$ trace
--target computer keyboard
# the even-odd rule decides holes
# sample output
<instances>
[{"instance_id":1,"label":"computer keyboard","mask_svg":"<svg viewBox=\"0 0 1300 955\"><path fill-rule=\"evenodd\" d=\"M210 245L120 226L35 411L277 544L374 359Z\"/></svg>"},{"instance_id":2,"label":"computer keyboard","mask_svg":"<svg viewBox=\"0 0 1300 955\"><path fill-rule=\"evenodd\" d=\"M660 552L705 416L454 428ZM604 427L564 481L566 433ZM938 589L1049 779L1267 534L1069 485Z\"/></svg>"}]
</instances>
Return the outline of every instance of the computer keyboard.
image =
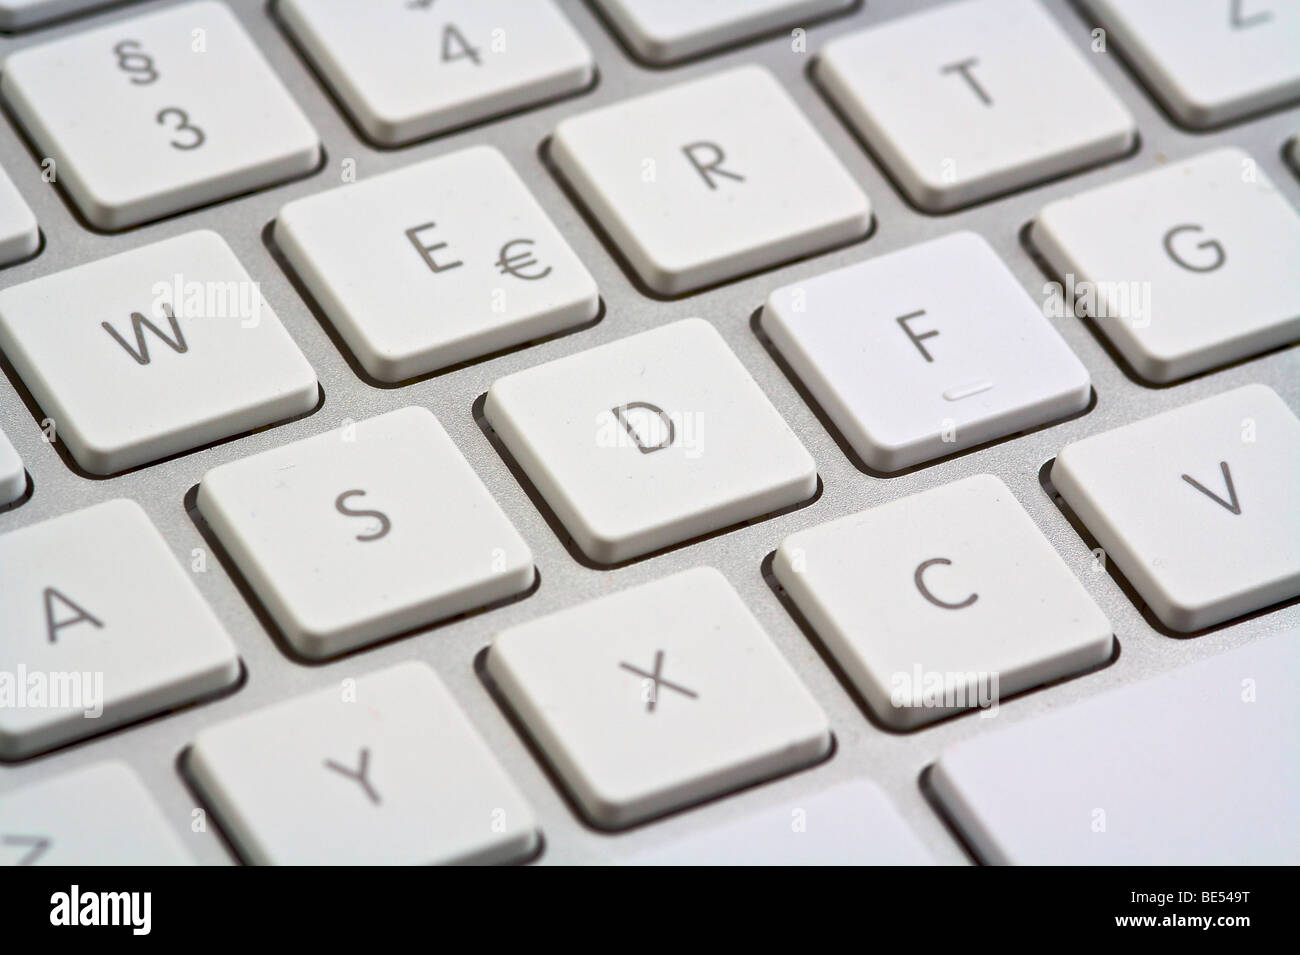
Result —
<instances>
[{"instance_id":1,"label":"computer keyboard","mask_svg":"<svg viewBox=\"0 0 1300 955\"><path fill-rule=\"evenodd\" d=\"M0 864L371 863L1199 863L1299 861L1300 455L1300 4L1110 0L718 0L197 0L0 0L0 251Z\"/></svg>"}]
</instances>

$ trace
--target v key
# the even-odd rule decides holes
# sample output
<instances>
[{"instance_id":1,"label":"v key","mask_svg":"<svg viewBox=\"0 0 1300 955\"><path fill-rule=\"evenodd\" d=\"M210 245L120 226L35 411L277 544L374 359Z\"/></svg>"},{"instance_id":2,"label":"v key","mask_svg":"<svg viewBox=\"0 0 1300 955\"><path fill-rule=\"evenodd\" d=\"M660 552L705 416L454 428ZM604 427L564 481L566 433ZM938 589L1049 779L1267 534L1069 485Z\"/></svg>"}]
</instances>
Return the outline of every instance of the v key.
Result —
<instances>
[{"instance_id":1,"label":"v key","mask_svg":"<svg viewBox=\"0 0 1300 955\"><path fill-rule=\"evenodd\" d=\"M1221 460L1220 465L1229 497L1226 501L1187 474L1181 475L1182 479L1235 515L1241 515L1241 509L1234 486L1228 463Z\"/></svg>"}]
</instances>

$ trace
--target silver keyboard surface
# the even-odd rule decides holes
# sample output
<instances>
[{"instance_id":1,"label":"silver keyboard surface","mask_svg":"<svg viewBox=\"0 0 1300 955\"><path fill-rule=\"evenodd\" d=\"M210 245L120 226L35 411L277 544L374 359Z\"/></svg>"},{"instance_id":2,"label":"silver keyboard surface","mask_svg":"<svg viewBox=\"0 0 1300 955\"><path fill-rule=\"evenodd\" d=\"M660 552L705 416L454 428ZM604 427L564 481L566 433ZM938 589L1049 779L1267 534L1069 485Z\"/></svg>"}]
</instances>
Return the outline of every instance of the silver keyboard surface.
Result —
<instances>
[{"instance_id":1,"label":"silver keyboard surface","mask_svg":"<svg viewBox=\"0 0 1300 955\"><path fill-rule=\"evenodd\" d=\"M247 680L231 694L17 763L0 765L0 794L108 759L122 759L136 771L197 860L215 864L238 861L214 827L190 833L197 798L179 772L179 759L200 730L282 700L413 659L430 663L531 804L545 840L538 864L615 862L731 819L864 778L878 782L938 862L972 861L923 793L921 775L948 746L1299 626L1300 604L1294 601L1185 639L1156 630L1111 574L1094 572L1091 551L1039 483L1043 468L1065 444L1249 383L1267 384L1294 410L1300 409L1300 349L1285 348L1165 387L1150 387L1130 378L1086 324L1072 319L1053 323L1091 375L1096 401L1085 414L887 478L858 468L757 334L753 316L773 289L959 230L973 230L988 241L1036 302L1048 279L1021 239L1026 226L1045 203L1218 147L1235 145L1249 152L1292 204L1300 208L1300 182L1283 149L1300 131L1300 107L1292 106L1205 133L1177 127L1117 54L1088 57L1136 119L1141 141L1134 154L950 214L928 215L911 206L854 137L810 78L810 60L829 40L931 3L877 0L808 25L806 53L794 53L784 32L665 68L648 68L634 60L588 3L563 0L560 6L594 53L599 78L584 92L402 148L378 149L363 141L263 0L226 0L321 136L327 157L322 169L304 178L112 235L87 229L62 193L41 181L39 161L10 117L0 124L0 160L40 222L45 244L37 257L0 271L1 288L199 229L213 229L229 243L318 375L325 402L303 418L106 479L76 473L46 441L14 375L0 375L0 429L11 439L35 483L32 499L0 514L0 534L120 496L139 502L185 568L194 549L207 547L186 498L210 468L412 403L431 409L533 551L541 585L525 598L314 666L289 658L219 561L192 578L237 645ZM486 687L475 661L497 632L546 613L696 566L715 566L744 598L778 649L825 710L836 740L832 757L809 768L612 835L584 824ZM765 560L788 534L981 472L1001 477L1112 622L1122 652L1104 669L1009 699L992 722L969 713L910 733L894 733L871 721L765 580ZM494 381L511 373L689 317L704 317L716 328L815 459L823 491L811 504L610 570L577 561L476 421L476 404ZM394 388L363 381L297 290L265 239L267 228L285 203L335 187L347 159L361 180L477 144L493 145L505 155L597 281L605 311L592 326ZM769 68L871 199L876 227L865 240L678 299L646 296L547 168L541 147L561 119L685 80L752 62ZM0 54L169 5L164 0L121 5L0 40ZM1045 6L1081 51L1088 51L1090 21L1067 0L1046 0Z\"/></svg>"}]
</instances>

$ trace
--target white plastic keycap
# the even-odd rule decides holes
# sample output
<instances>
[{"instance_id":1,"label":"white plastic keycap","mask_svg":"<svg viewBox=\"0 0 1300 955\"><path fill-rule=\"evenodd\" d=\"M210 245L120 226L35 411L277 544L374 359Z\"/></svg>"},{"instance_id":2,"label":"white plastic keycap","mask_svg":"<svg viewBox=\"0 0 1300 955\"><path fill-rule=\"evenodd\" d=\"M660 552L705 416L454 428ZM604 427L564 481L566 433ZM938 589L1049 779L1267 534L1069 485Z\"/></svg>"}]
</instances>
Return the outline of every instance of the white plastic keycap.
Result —
<instances>
[{"instance_id":1,"label":"white plastic keycap","mask_svg":"<svg viewBox=\"0 0 1300 955\"><path fill-rule=\"evenodd\" d=\"M0 509L14 502L26 493L27 481L25 469L21 459L14 447L3 431L0 431Z\"/></svg>"},{"instance_id":2,"label":"white plastic keycap","mask_svg":"<svg viewBox=\"0 0 1300 955\"><path fill-rule=\"evenodd\" d=\"M527 591L536 577L530 550L429 410L409 406L216 467L204 476L198 490L198 508L296 651L315 660L326 657Z\"/></svg>"},{"instance_id":3,"label":"white plastic keycap","mask_svg":"<svg viewBox=\"0 0 1300 955\"><path fill-rule=\"evenodd\" d=\"M980 859L987 864L1068 865L1300 865L1300 757L1300 699L1294 691L1300 679L1300 630L1293 630L961 743L941 754L930 778L940 802Z\"/></svg>"},{"instance_id":4,"label":"white plastic keycap","mask_svg":"<svg viewBox=\"0 0 1300 955\"><path fill-rule=\"evenodd\" d=\"M0 866L146 866L192 865L193 860L136 774L122 762L105 762L59 774L40 782L0 794Z\"/></svg>"},{"instance_id":5,"label":"white plastic keycap","mask_svg":"<svg viewBox=\"0 0 1300 955\"><path fill-rule=\"evenodd\" d=\"M322 152L317 134L230 10L223 3L204 0L172 6L19 50L4 60L0 91L39 150L88 222L99 229L118 230L307 174L317 167Z\"/></svg>"},{"instance_id":6,"label":"white plastic keycap","mask_svg":"<svg viewBox=\"0 0 1300 955\"><path fill-rule=\"evenodd\" d=\"M702 319L687 319L498 379L489 389L484 409L488 421L587 558L603 564L617 563L802 502L817 492L815 462L714 328Z\"/></svg>"},{"instance_id":7,"label":"white plastic keycap","mask_svg":"<svg viewBox=\"0 0 1300 955\"><path fill-rule=\"evenodd\" d=\"M641 58L653 64L664 65L783 28L805 25L812 19L848 9L854 0L673 0L598 0L598 7L614 26L627 45Z\"/></svg>"},{"instance_id":8,"label":"white plastic keycap","mask_svg":"<svg viewBox=\"0 0 1300 955\"><path fill-rule=\"evenodd\" d=\"M1157 617L1171 630L1195 631L1300 595L1300 419L1275 392L1263 385L1249 385L1068 444L1056 458L1051 471L1052 484Z\"/></svg>"},{"instance_id":9,"label":"white plastic keycap","mask_svg":"<svg viewBox=\"0 0 1300 955\"><path fill-rule=\"evenodd\" d=\"M0 674L13 675L14 705L0 707L0 759L19 759L184 704L233 686L240 677L240 661L227 634L138 503L117 499L0 535L0 621L5 622L0 648Z\"/></svg>"},{"instance_id":10,"label":"white plastic keycap","mask_svg":"<svg viewBox=\"0 0 1300 955\"><path fill-rule=\"evenodd\" d=\"M594 280L504 157L492 148L480 145L287 204L275 222L274 238L291 264L364 367L375 379L397 382L593 320L601 307Z\"/></svg>"},{"instance_id":11,"label":"white plastic keycap","mask_svg":"<svg viewBox=\"0 0 1300 955\"><path fill-rule=\"evenodd\" d=\"M297 697L199 732L188 755L188 770L242 857L250 863L287 865L474 864L507 863L526 859L539 845L539 833L531 809L437 676L425 663L407 662L304 696Z\"/></svg>"},{"instance_id":12,"label":"white plastic keycap","mask_svg":"<svg viewBox=\"0 0 1300 955\"><path fill-rule=\"evenodd\" d=\"M1090 317L1140 377L1155 383L1167 383L1241 359L1300 338L1300 215L1250 155L1236 148L1222 148L1047 204L1032 225L1029 238L1064 284L1065 301L1074 299L1078 313Z\"/></svg>"},{"instance_id":13,"label":"white plastic keycap","mask_svg":"<svg viewBox=\"0 0 1300 955\"><path fill-rule=\"evenodd\" d=\"M319 387L312 369L227 244L214 232L199 230L0 290L0 346L79 465L91 474L111 474L311 411L319 402Z\"/></svg>"},{"instance_id":14,"label":"white plastic keycap","mask_svg":"<svg viewBox=\"0 0 1300 955\"><path fill-rule=\"evenodd\" d=\"M833 865L837 866L934 864L930 855L880 788L867 780L854 780L742 816L679 838L665 837L662 845L633 854L628 860L629 865L681 866L756 865Z\"/></svg>"},{"instance_id":15,"label":"white plastic keycap","mask_svg":"<svg viewBox=\"0 0 1300 955\"><path fill-rule=\"evenodd\" d=\"M867 466L892 472L1084 410L1092 392L1088 373L984 238L963 231L781 288L771 293L760 317L765 332Z\"/></svg>"},{"instance_id":16,"label":"white plastic keycap","mask_svg":"<svg viewBox=\"0 0 1300 955\"><path fill-rule=\"evenodd\" d=\"M1196 128L1212 127L1300 98L1300 6L1292 2L1245 2L1238 0L1146 0L1086 0L1085 5L1098 19L1122 54L1134 65L1154 94L1182 124Z\"/></svg>"},{"instance_id":17,"label":"white plastic keycap","mask_svg":"<svg viewBox=\"0 0 1300 955\"><path fill-rule=\"evenodd\" d=\"M857 132L884 163L910 200L928 212L944 212L1122 155L1134 144L1137 129L1131 115L1038 0L961 0L884 23L829 42L818 56L816 77Z\"/></svg>"},{"instance_id":18,"label":"white plastic keycap","mask_svg":"<svg viewBox=\"0 0 1300 955\"><path fill-rule=\"evenodd\" d=\"M281 0L276 9L362 131L379 144L395 146L587 88L594 76L594 60L584 41L551 0L385 0L360 4L354 0Z\"/></svg>"},{"instance_id":19,"label":"white plastic keycap","mask_svg":"<svg viewBox=\"0 0 1300 955\"><path fill-rule=\"evenodd\" d=\"M976 707L993 714L1003 697L1101 665L1113 655L1112 625L1000 479L980 474L791 535L779 546L772 565L776 578L880 720L894 729L909 729Z\"/></svg>"},{"instance_id":20,"label":"white plastic keycap","mask_svg":"<svg viewBox=\"0 0 1300 955\"><path fill-rule=\"evenodd\" d=\"M832 739L825 715L723 576L713 568L698 568L604 597L506 630L491 644L486 670L591 821L605 828L620 828L742 786L805 766L829 754Z\"/></svg>"},{"instance_id":21,"label":"white plastic keycap","mask_svg":"<svg viewBox=\"0 0 1300 955\"><path fill-rule=\"evenodd\" d=\"M36 218L3 168L0 168L0 267L20 261L34 255L40 247L41 241L40 233Z\"/></svg>"},{"instance_id":22,"label":"white plastic keycap","mask_svg":"<svg viewBox=\"0 0 1300 955\"><path fill-rule=\"evenodd\" d=\"M13 31L24 30L58 18L70 16L108 5L115 0L0 0L0 31Z\"/></svg>"},{"instance_id":23,"label":"white plastic keycap","mask_svg":"<svg viewBox=\"0 0 1300 955\"><path fill-rule=\"evenodd\" d=\"M556 128L550 143L550 157L649 289L665 296L682 294L862 237L869 230L872 209L866 196L772 74L759 66L742 66L564 119Z\"/></svg>"}]
</instances>

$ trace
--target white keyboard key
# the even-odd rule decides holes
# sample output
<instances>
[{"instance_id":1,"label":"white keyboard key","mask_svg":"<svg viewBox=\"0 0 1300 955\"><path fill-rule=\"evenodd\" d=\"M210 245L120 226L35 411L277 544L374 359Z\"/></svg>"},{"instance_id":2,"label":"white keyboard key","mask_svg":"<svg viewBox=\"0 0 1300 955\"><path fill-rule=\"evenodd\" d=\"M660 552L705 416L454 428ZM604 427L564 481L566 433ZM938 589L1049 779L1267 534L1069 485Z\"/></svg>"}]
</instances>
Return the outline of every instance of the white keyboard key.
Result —
<instances>
[{"instance_id":1,"label":"white keyboard key","mask_svg":"<svg viewBox=\"0 0 1300 955\"><path fill-rule=\"evenodd\" d=\"M544 336L596 318L600 305L596 283L504 157L492 147L474 147L287 204L275 222L275 241L369 374L385 382L399 381Z\"/></svg>"},{"instance_id":2,"label":"white keyboard key","mask_svg":"<svg viewBox=\"0 0 1300 955\"><path fill-rule=\"evenodd\" d=\"M122 762L105 762L66 772L42 782L0 794L0 865L104 866L141 865L189 865L194 862L135 773Z\"/></svg>"},{"instance_id":3,"label":"white keyboard key","mask_svg":"<svg viewBox=\"0 0 1300 955\"><path fill-rule=\"evenodd\" d=\"M0 431L0 509L16 501L26 493L27 479L25 469L21 459L12 444L3 431Z\"/></svg>"},{"instance_id":4,"label":"white keyboard key","mask_svg":"<svg viewBox=\"0 0 1300 955\"><path fill-rule=\"evenodd\" d=\"M986 241L974 233L963 231L773 291L761 313L762 328L861 458L875 470L894 471L1040 425L1085 409L1091 397L1089 374Z\"/></svg>"},{"instance_id":5,"label":"white keyboard key","mask_svg":"<svg viewBox=\"0 0 1300 955\"><path fill-rule=\"evenodd\" d=\"M931 776L935 793L982 861L993 864L1066 865L1300 865L1300 733L1300 699L1294 691L1300 679L1300 630L1294 630L960 744L942 754Z\"/></svg>"},{"instance_id":6,"label":"white keyboard key","mask_svg":"<svg viewBox=\"0 0 1300 955\"><path fill-rule=\"evenodd\" d=\"M627 864L665 866L770 865L930 865L934 861L884 793L873 782L854 780L805 797L798 798L632 855Z\"/></svg>"},{"instance_id":7,"label":"white keyboard key","mask_svg":"<svg viewBox=\"0 0 1300 955\"><path fill-rule=\"evenodd\" d=\"M425 663L409 662L357 678L347 677L341 685L279 703L200 732L189 753L188 769L241 855L252 864L299 865L505 863L526 859L540 844L532 811L440 680Z\"/></svg>"},{"instance_id":8,"label":"white keyboard key","mask_svg":"<svg viewBox=\"0 0 1300 955\"><path fill-rule=\"evenodd\" d=\"M0 290L0 345L80 466L93 474L111 474L311 411L320 400L316 375L225 241L214 232L200 230Z\"/></svg>"},{"instance_id":9,"label":"white keyboard key","mask_svg":"<svg viewBox=\"0 0 1300 955\"><path fill-rule=\"evenodd\" d=\"M174 6L20 50L5 59L0 90L42 155L53 159L56 175L90 224L104 230L118 230L263 187L315 170L321 153L317 134L229 9L221 3L206 0Z\"/></svg>"},{"instance_id":10,"label":"white keyboard key","mask_svg":"<svg viewBox=\"0 0 1300 955\"><path fill-rule=\"evenodd\" d=\"M1124 0L1086 0L1086 5L1099 20L1123 55L1132 62L1154 94L1178 121L1193 128L1205 128L1225 123L1300 97L1300 6L1293 2L1259 3L1236 0L1146 0L1131 3Z\"/></svg>"},{"instance_id":11,"label":"white keyboard key","mask_svg":"<svg viewBox=\"0 0 1300 955\"><path fill-rule=\"evenodd\" d=\"M182 705L233 686L240 677L240 661L228 636L143 510L132 501L117 499L0 535L0 620L4 620L4 640L0 642L0 674L13 674L14 705L0 707L0 759L18 759Z\"/></svg>"},{"instance_id":12,"label":"white keyboard key","mask_svg":"<svg viewBox=\"0 0 1300 955\"><path fill-rule=\"evenodd\" d=\"M428 409L408 407L216 467L204 476L198 490L198 508L291 644L300 653L314 660L330 656L527 591L536 578L531 551Z\"/></svg>"},{"instance_id":13,"label":"white keyboard key","mask_svg":"<svg viewBox=\"0 0 1300 955\"><path fill-rule=\"evenodd\" d=\"M775 576L879 719L894 729L908 729L976 707L994 713L1001 698L1101 665L1113 655L1112 625L999 478L980 474L794 534L778 547L773 566Z\"/></svg>"},{"instance_id":14,"label":"white keyboard key","mask_svg":"<svg viewBox=\"0 0 1300 955\"><path fill-rule=\"evenodd\" d=\"M70 16L108 5L115 0L0 0L0 31L10 32L26 29L57 18Z\"/></svg>"},{"instance_id":15,"label":"white keyboard key","mask_svg":"<svg viewBox=\"0 0 1300 955\"><path fill-rule=\"evenodd\" d=\"M503 631L490 648L486 669L591 821L600 827L619 828L815 762L830 753L831 739L827 718L724 577L713 568L697 568L589 602Z\"/></svg>"},{"instance_id":16,"label":"white keyboard key","mask_svg":"<svg viewBox=\"0 0 1300 955\"><path fill-rule=\"evenodd\" d=\"M928 212L943 212L1120 156L1132 147L1137 132L1133 117L1037 0L965 0L897 19L830 42L817 58L817 78L860 136L882 160L911 201Z\"/></svg>"},{"instance_id":17,"label":"white keyboard key","mask_svg":"<svg viewBox=\"0 0 1300 955\"><path fill-rule=\"evenodd\" d=\"M815 462L714 328L702 319L687 319L501 378L490 387L484 409L488 421L580 548L592 561L607 564L617 563L802 502L817 492Z\"/></svg>"},{"instance_id":18,"label":"white keyboard key","mask_svg":"<svg viewBox=\"0 0 1300 955\"><path fill-rule=\"evenodd\" d=\"M1168 627L1181 632L1195 631L1300 595L1300 421L1271 388L1249 385L1067 445L1056 458L1051 471L1052 484L1157 617Z\"/></svg>"},{"instance_id":19,"label":"white keyboard key","mask_svg":"<svg viewBox=\"0 0 1300 955\"><path fill-rule=\"evenodd\" d=\"M641 58L655 65L668 64L776 30L803 25L812 19L848 9L855 0L712 0L703 3L698 0L598 0L598 6L628 46Z\"/></svg>"},{"instance_id":20,"label":"white keyboard key","mask_svg":"<svg viewBox=\"0 0 1300 955\"><path fill-rule=\"evenodd\" d=\"M587 88L594 78L594 62L586 43L550 0L388 0L384 3L359 3L354 0L282 0L276 10L361 129L380 145L398 145Z\"/></svg>"},{"instance_id":21,"label":"white keyboard key","mask_svg":"<svg viewBox=\"0 0 1300 955\"><path fill-rule=\"evenodd\" d=\"M1142 379L1164 384L1300 339L1300 216L1246 152L1226 147L1045 205L1031 228L1031 241L1066 284L1066 302L1073 286L1079 313L1090 317Z\"/></svg>"},{"instance_id":22,"label":"white keyboard key","mask_svg":"<svg viewBox=\"0 0 1300 955\"><path fill-rule=\"evenodd\" d=\"M0 167L0 267L31 257L40 249L41 239L36 218L4 170Z\"/></svg>"},{"instance_id":23,"label":"white keyboard key","mask_svg":"<svg viewBox=\"0 0 1300 955\"><path fill-rule=\"evenodd\" d=\"M568 118L557 126L550 144L550 157L647 286L663 296L681 294L857 239L869 231L871 212L869 200L775 78L762 67L743 66Z\"/></svg>"}]
</instances>

